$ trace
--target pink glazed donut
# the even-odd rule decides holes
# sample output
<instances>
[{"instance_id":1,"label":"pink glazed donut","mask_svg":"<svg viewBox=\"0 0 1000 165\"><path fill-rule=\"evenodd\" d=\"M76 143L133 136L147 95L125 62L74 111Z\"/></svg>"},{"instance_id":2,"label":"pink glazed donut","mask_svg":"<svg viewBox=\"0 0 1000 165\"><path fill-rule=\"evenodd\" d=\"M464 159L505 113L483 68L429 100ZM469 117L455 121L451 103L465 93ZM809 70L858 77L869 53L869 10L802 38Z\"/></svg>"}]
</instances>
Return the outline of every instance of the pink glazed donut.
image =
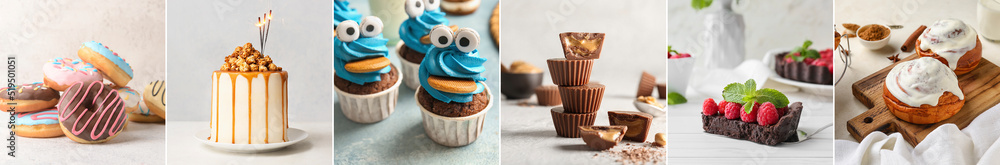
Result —
<instances>
[{"instance_id":1,"label":"pink glazed donut","mask_svg":"<svg viewBox=\"0 0 1000 165\"><path fill-rule=\"evenodd\" d=\"M44 64L42 69L44 76L44 84L57 91L64 91L76 82L84 82L103 81L103 77L93 65L80 60L68 58L55 58Z\"/></svg>"}]
</instances>

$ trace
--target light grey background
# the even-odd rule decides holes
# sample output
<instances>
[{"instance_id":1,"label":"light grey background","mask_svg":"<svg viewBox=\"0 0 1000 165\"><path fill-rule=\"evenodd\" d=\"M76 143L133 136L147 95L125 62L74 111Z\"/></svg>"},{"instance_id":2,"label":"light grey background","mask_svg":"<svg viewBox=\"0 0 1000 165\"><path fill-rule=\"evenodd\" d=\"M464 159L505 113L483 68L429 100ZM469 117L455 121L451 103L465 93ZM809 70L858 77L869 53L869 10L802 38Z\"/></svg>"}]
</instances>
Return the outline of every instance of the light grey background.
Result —
<instances>
[{"instance_id":1,"label":"light grey background","mask_svg":"<svg viewBox=\"0 0 1000 165\"><path fill-rule=\"evenodd\" d=\"M609 125L607 111L637 111L633 104L642 71L646 71L656 76L659 82L665 82L666 74L667 19L665 10L666 2L659 0L602 1L594 0L518 1L506 0L502 2L501 20L502 52L501 60L506 66L517 60L523 60L545 70L543 84L553 84L546 63L546 59L564 57L558 34L564 32L602 32L606 35L600 59L595 60L590 80L599 82L606 86L601 108L597 113L595 125ZM617 163L608 154L590 150L580 138L565 138L557 136L553 124L549 106L518 106L523 100L510 100L504 99L502 103L502 150L501 158L504 163L519 164L604 164ZM663 133L667 131L665 117L656 117L653 121L647 141L653 141L654 133ZM633 145L647 145L639 143L623 141L619 146L629 143ZM535 104L535 96L526 101ZM657 100L665 105L666 100ZM617 146L614 150L624 148Z\"/></svg>"},{"instance_id":2,"label":"light grey background","mask_svg":"<svg viewBox=\"0 0 1000 165\"><path fill-rule=\"evenodd\" d=\"M734 10L743 15L745 22L745 59L762 59L767 51L778 48L786 48L790 49L801 45L807 39L812 40L813 44L812 48L820 50L833 47L833 27L830 21L833 17L832 0L741 0L742 5L733 6ZM689 1L680 0L678 1L669 1L668 8L669 26L669 44L680 51L691 53L698 61L695 66L700 66L704 58L699 58L704 50L701 38L705 29L703 20L705 16L711 9L696 11L692 8Z\"/></svg>"},{"instance_id":3,"label":"light grey background","mask_svg":"<svg viewBox=\"0 0 1000 165\"><path fill-rule=\"evenodd\" d=\"M167 28L169 73L168 102L172 103L169 111L169 121L208 121L210 108L212 72L217 70L224 64L224 57L232 53L236 47L251 42L256 49L260 50L258 30L254 23L269 10L273 10L273 18L264 54L270 56L276 65L288 72L288 121L331 121L332 79L332 1L264 1L250 0L238 1L216 0L211 1L193 0L176 0L170 2Z\"/></svg>"},{"instance_id":4,"label":"light grey background","mask_svg":"<svg viewBox=\"0 0 1000 165\"><path fill-rule=\"evenodd\" d=\"M135 75L128 85L141 91L150 81L163 79L165 75L164 49L165 5L164 0L99 0L91 1L55 0L43 1L0 1L0 54L3 58L14 56L17 60L17 72L16 81L20 83L43 82L42 64L56 57L73 58L79 59L77 52L83 42L92 40L103 43L111 48L130 64ZM16 158L0 155L0 164L19 164L40 163L63 164L164 164L165 125L161 124L150 124L133 122L117 137L105 143L99 144L79 144L66 137L46 138L27 138L16 136ZM0 121L7 122L10 113L0 113ZM5 139L9 136L7 127L1 127Z\"/></svg>"}]
</instances>

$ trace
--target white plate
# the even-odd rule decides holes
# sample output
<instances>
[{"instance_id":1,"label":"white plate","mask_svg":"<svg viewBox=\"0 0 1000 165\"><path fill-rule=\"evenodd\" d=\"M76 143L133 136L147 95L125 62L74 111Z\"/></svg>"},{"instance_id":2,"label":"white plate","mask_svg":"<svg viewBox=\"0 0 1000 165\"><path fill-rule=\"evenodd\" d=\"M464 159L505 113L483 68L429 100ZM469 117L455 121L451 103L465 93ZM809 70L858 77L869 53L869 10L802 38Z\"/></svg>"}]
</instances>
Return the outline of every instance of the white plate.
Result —
<instances>
[{"instance_id":1,"label":"white plate","mask_svg":"<svg viewBox=\"0 0 1000 165\"><path fill-rule=\"evenodd\" d=\"M781 49L773 49L767 52L762 60L769 69L770 73L770 78L778 82L798 87L804 92L812 93L821 95L826 96L832 96L833 94L834 86L832 85L817 84L797 81L785 78L780 76L774 69L775 66L774 61L775 56L780 53L787 52L793 50L789 48L783 48Z\"/></svg>"},{"instance_id":2,"label":"white plate","mask_svg":"<svg viewBox=\"0 0 1000 165\"><path fill-rule=\"evenodd\" d=\"M640 111L651 115L655 117L664 116L666 115L666 112L664 108L660 108L650 104L648 104L644 102L636 100L637 101L633 101L634 106Z\"/></svg>"},{"instance_id":3,"label":"white plate","mask_svg":"<svg viewBox=\"0 0 1000 165\"><path fill-rule=\"evenodd\" d=\"M238 153L250 153L269 152L278 150L296 143L302 141L308 137L308 133L299 129L293 128L289 128L286 130L286 134L289 139L288 141L280 143L258 144L237 144L217 143L213 141L209 141L208 139L210 135L210 129L207 129L199 131L194 134L194 137L204 144L224 151Z\"/></svg>"}]
</instances>

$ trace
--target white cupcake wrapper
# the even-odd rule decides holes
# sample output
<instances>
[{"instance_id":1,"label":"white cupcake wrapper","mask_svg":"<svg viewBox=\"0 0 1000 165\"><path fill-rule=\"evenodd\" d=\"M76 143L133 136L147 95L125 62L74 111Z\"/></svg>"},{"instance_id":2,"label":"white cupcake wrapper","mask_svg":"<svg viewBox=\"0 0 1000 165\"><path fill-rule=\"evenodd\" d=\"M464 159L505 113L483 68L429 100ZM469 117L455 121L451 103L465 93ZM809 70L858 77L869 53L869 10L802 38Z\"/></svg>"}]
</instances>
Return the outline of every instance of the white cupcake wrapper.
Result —
<instances>
[{"instance_id":1,"label":"white cupcake wrapper","mask_svg":"<svg viewBox=\"0 0 1000 165\"><path fill-rule=\"evenodd\" d=\"M494 101L489 89L487 87L485 91L489 98L489 102L483 110L473 115L462 117L446 117L434 114L426 109L417 100L417 104L421 109L425 131L429 138L437 143L445 146L454 147L464 146L472 143L477 140L482 131L486 116L486 114L492 106ZM418 91L413 98L417 98Z\"/></svg>"},{"instance_id":2,"label":"white cupcake wrapper","mask_svg":"<svg viewBox=\"0 0 1000 165\"><path fill-rule=\"evenodd\" d=\"M403 80L404 84L411 89L417 89L420 85L419 79L417 75L419 74L419 63L413 63L408 61L401 56L397 51L405 44L401 41L396 44L396 53L399 58L402 68L402 73L409 76L404 76Z\"/></svg>"},{"instance_id":3,"label":"white cupcake wrapper","mask_svg":"<svg viewBox=\"0 0 1000 165\"><path fill-rule=\"evenodd\" d=\"M397 74L399 77L392 87L378 93L363 95L358 95L345 92L336 87L335 89L343 114L349 119L358 123L373 123L381 121L389 117L394 112L398 98L398 90L403 78L407 77L401 74Z\"/></svg>"}]
</instances>

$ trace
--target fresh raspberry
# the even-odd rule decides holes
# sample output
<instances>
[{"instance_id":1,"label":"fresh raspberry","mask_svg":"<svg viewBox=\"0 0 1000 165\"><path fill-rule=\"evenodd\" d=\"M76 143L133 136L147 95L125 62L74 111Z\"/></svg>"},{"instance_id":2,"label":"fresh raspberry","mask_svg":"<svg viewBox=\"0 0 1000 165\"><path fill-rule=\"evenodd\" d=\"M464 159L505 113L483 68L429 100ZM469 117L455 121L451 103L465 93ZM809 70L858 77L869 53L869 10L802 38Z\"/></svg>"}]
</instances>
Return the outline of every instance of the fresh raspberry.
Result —
<instances>
[{"instance_id":1,"label":"fresh raspberry","mask_svg":"<svg viewBox=\"0 0 1000 165\"><path fill-rule=\"evenodd\" d=\"M714 100L715 99L709 98L707 100L706 98L703 104L703 114L707 116L711 116L716 114L718 111L718 106Z\"/></svg>"},{"instance_id":2,"label":"fresh raspberry","mask_svg":"<svg viewBox=\"0 0 1000 165\"><path fill-rule=\"evenodd\" d=\"M742 121L750 123L751 122L756 122L757 116L757 112L759 112L758 107L761 105L758 103L754 103L749 113L746 113L744 110L741 114L740 112L740 117L742 120Z\"/></svg>"},{"instance_id":3,"label":"fresh raspberry","mask_svg":"<svg viewBox=\"0 0 1000 165\"><path fill-rule=\"evenodd\" d=\"M725 114L724 114L727 119L738 119L740 116L742 108L742 105L738 103L728 103L725 108Z\"/></svg>"},{"instance_id":4,"label":"fresh raspberry","mask_svg":"<svg viewBox=\"0 0 1000 165\"><path fill-rule=\"evenodd\" d=\"M758 115L757 116L757 121L759 125L763 125L764 126L776 124L778 122L780 115L779 117L778 111L772 103L768 102L762 105L759 110L760 111Z\"/></svg>"},{"instance_id":5,"label":"fresh raspberry","mask_svg":"<svg viewBox=\"0 0 1000 165\"><path fill-rule=\"evenodd\" d=\"M807 64L812 64L813 61L815 61L815 59L810 58L806 58L802 61L805 62Z\"/></svg>"},{"instance_id":6,"label":"fresh raspberry","mask_svg":"<svg viewBox=\"0 0 1000 165\"><path fill-rule=\"evenodd\" d=\"M724 100L723 100L718 103L719 112L718 110L718 112L719 114L724 116L725 114L725 110L726 106L730 103Z\"/></svg>"},{"instance_id":7,"label":"fresh raspberry","mask_svg":"<svg viewBox=\"0 0 1000 165\"><path fill-rule=\"evenodd\" d=\"M791 63L795 62L793 58L786 58L783 60L787 63Z\"/></svg>"},{"instance_id":8,"label":"fresh raspberry","mask_svg":"<svg viewBox=\"0 0 1000 165\"><path fill-rule=\"evenodd\" d=\"M787 106L782 108L777 108L777 110L779 117L782 116L784 116L787 112L788 107Z\"/></svg>"}]
</instances>

